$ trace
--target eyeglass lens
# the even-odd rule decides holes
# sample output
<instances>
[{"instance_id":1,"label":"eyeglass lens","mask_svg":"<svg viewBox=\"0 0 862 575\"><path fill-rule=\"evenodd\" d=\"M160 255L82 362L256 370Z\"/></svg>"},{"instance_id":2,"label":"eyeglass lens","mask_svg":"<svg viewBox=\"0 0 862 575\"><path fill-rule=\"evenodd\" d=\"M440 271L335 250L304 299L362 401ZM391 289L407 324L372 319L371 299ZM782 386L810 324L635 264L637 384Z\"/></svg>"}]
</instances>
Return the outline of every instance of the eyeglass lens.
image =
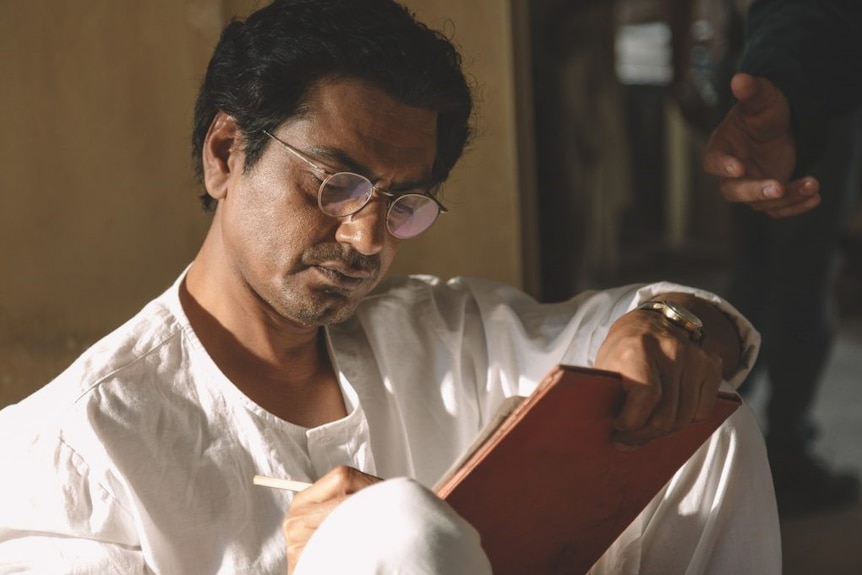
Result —
<instances>
[{"instance_id":1,"label":"eyeglass lens","mask_svg":"<svg viewBox=\"0 0 862 575\"><path fill-rule=\"evenodd\" d=\"M407 194L396 197L391 203L387 215L387 225L391 233L398 238L405 239L415 237L428 229L435 221L439 214L439 207L432 199L420 194Z\"/></svg>"},{"instance_id":2,"label":"eyeglass lens","mask_svg":"<svg viewBox=\"0 0 862 575\"><path fill-rule=\"evenodd\" d=\"M324 213L336 217L344 217L355 213L362 209L370 199L373 189L371 182L364 177L357 174L342 172L328 177L321 186L319 194L319 206ZM408 193L392 197L387 213L386 223L390 233L401 239L412 238L427 230L434 222L439 214L439 208L436 202L429 197L421 194Z\"/></svg>"}]
</instances>

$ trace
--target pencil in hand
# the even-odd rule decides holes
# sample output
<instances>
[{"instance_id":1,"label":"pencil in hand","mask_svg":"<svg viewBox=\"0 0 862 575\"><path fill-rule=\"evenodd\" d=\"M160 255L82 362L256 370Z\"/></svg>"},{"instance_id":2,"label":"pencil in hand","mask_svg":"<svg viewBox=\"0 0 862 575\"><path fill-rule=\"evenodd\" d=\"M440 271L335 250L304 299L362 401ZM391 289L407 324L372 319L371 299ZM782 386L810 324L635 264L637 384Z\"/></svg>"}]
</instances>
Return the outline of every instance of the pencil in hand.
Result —
<instances>
[{"instance_id":1,"label":"pencil in hand","mask_svg":"<svg viewBox=\"0 0 862 575\"><path fill-rule=\"evenodd\" d=\"M312 485L309 483L288 479L269 477L261 475L255 475L252 482L257 485L296 492L300 492Z\"/></svg>"}]
</instances>

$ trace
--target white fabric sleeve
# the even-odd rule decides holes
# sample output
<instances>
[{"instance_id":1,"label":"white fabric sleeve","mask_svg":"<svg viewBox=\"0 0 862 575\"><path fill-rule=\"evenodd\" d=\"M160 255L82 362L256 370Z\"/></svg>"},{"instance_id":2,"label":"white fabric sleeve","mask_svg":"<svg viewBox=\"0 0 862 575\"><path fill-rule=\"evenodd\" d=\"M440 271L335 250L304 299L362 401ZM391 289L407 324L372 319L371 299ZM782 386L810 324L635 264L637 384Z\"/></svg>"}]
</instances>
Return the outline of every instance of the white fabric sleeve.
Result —
<instances>
[{"instance_id":1,"label":"white fabric sleeve","mask_svg":"<svg viewBox=\"0 0 862 575\"><path fill-rule=\"evenodd\" d=\"M149 575L153 573L145 564L140 550L129 549L119 545L79 538L69 538L56 534L14 533L0 533L3 539L0 543L0 575L24 574L41 575L47 574L58 575L101 575L107 573L119 573L125 575Z\"/></svg>"},{"instance_id":2,"label":"white fabric sleeve","mask_svg":"<svg viewBox=\"0 0 862 575\"><path fill-rule=\"evenodd\" d=\"M732 304L712 293L701 289L693 288L669 282L660 282L642 286L637 292L629 310L633 309L642 302L667 293L689 293L714 304L735 326L740 339L740 363L735 374L727 381L734 389L738 388L750 372L757 358L761 342L761 337L749 320L744 317Z\"/></svg>"},{"instance_id":3,"label":"white fabric sleeve","mask_svg":"<svg viewBox=\"0 0 862 575\"><path fill-rule=\"evenodd\" d=\"M527 395L555 363L563 363L592 367L600 347L614 321L646 300L664 293L690 293L716 305L736 326L741 341L742 361L728 383L737 388L752 368L760 346L760 337L749 321L727 302L714 294L703 290L666 282L643 285L629 285L606 290L585 292L569 300L557 303L540 303L531 297L511 287L480 279L460 278L474 294L485 327L490 381L500 378L505 395ZM506 380L519 373L518 382Z\"/></svg>"},{"instance_id":4,"label":"white fabric sleeve","mask_svg":"<svg viewBox=\"0 0 862 575\"><path fill-rule=\"evenodd\" d=\"M0 469L5 470L0 497L0 575L19 573L94 575L103 573L144 574L150 573L141 549L122 509L102 486L91 480L87 466L77 454L60 440L41 438L15 445L11 438L0 446Z\"/></svg>"},{"instance_id":5,"label":"white fabric sleeve","mask_svg":"<svg viewBox=\"0 0 862 575\"><path fill-rule=\"evenodd\" d=\"M614 543L591 570L588 575L627 575L660 573L694 575L735 575L739 574L780 575L782 568L780 526L764 441L753 413L743 404L683 466Z\"/></svg>"}]
</instances>

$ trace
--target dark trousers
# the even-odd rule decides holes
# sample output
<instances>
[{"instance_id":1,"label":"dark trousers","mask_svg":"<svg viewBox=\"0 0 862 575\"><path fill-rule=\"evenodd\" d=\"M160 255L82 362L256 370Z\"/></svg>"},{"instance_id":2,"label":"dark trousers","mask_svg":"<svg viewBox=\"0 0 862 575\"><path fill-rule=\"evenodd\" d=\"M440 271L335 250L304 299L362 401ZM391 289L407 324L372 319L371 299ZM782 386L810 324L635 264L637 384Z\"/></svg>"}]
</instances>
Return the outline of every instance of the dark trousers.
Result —
<instances>
[{"instance_id":1,"label":"dark trousers","mask_svg":"<svg viewBox=\"0 0 862 575\"><path fill-rule=\"evenodd\" d=\"M843 219L858 189L862 126L862 115L856 114L833 123L827 145L813 172L821 181L822 204L804 215L775 220L743 206L734 206L736 250L735 267L728 299L753 322L764 338L756 372L766 369L770 390L766 411L767 436L770 446L798 448L812 438L816 430L811 418L811 414L822 373L829 356L833 332L832 296L838 265L840 231ZM744 393L749 392L749 385L742 388Z\"/></svg>"}]
</instances>

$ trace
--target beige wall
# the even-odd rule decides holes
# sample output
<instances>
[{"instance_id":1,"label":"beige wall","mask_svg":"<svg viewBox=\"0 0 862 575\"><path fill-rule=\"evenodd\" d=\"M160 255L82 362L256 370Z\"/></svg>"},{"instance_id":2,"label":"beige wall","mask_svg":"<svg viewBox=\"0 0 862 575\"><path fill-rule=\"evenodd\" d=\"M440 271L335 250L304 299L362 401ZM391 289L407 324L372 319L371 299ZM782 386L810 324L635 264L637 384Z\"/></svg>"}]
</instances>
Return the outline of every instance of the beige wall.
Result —
<instances>
[{"instance_id":1,"label":"beige wall","mask_svg":"<svg viewBox=\"0 0 862 575\"><path fill-rule=\"evenodd\" d=\"M126 319L170 283L194 255L209 222L198 206L189 161L189 132L196 89L212 46L228 15L245 13L254 1L153 0L144 3L128 0L0 0L0 105L4 120L0 143L0 405L16 400L49 380L88 344ZM462 49L467 70L479 86L479 135L445 189L444 198L452 210L424 237L405 245L394 272L426 272L444 276L473 274L524 285L519 201L509 0L411 0L407 3L431 26L446 29Z\"/></svg>"},{"instance_id":2,"label":"beige wall","mask_svg":"<svg viewBox=\"0 0 862 575\"><path fill-rule=\"evenodd\" d=\"M476 139L456 168L442 195L451 213L443 215L428 236L404 246L392 272L429 272L440 276L463 275L478 275L522 285L521 226L517 191L518 167L515 128L515 109L512 60L512 35L508 0L487 0L468 2L461 0L407 0L406 4L413 8L421 19L433 27L447 31L464 55L464 64L469 77L475 81L478 111Z\"/></svg>"}]
</instances>

